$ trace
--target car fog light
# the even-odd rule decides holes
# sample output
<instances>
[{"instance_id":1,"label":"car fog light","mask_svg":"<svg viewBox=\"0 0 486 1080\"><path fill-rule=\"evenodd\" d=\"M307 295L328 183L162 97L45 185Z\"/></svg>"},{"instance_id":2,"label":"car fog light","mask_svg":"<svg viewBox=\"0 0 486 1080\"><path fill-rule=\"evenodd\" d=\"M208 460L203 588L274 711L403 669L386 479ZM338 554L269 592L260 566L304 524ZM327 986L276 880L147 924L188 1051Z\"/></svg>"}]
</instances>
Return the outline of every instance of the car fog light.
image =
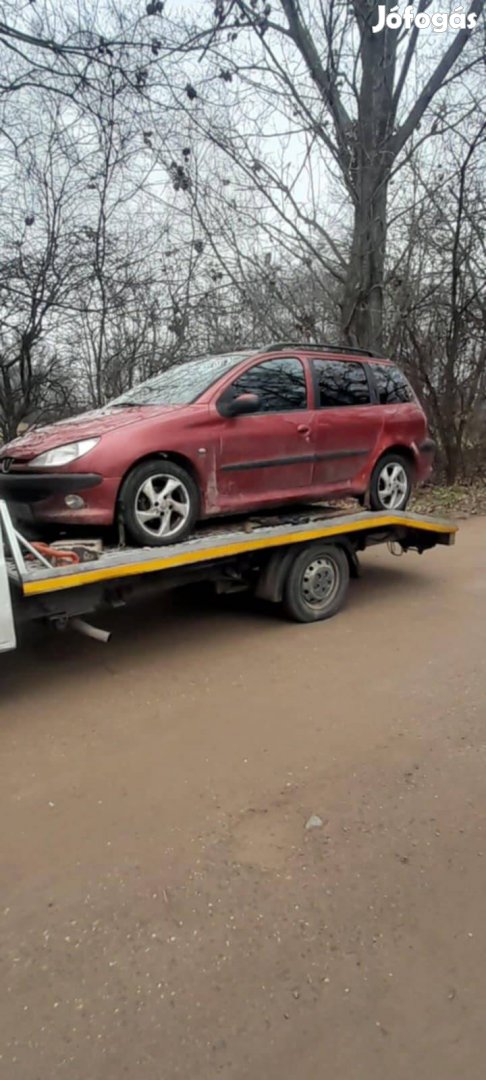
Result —
<instances>
[{"instance_id":1,"label":"car fog light","mask_svg":"<svg viewBox=\"0 0 486 1080\"><path fill-rule=\"evenodd\" d=\"M70 494L65 497L65 505L70 509L76 510L84 508L85 504L83 498L78 495Z\"/></svg>"}]
</instances>

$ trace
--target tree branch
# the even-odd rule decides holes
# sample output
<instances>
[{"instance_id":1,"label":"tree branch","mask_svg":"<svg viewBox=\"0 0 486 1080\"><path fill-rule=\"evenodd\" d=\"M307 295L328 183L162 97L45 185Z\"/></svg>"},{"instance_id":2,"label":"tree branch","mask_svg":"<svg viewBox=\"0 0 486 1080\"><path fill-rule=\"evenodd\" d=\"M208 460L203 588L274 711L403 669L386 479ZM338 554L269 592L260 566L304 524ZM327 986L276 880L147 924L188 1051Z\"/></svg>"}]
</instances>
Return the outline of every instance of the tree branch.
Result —
<instances>
[{"instance_id":1,"label":"tree branch","mask_svg":"<svg viewBox=\"0 0 486 1080\"><path fill-rule=\"evenodd\" d=\"M390 141L390 149L394 156L398 154L420 122L429 104L441 88L446 77L457 60L474 31L468 28L458 31L453 41L423 88L406 119ZM485 0L473 0L468 14L480 15L484 9Z\"/></svg>"}]
</instances>

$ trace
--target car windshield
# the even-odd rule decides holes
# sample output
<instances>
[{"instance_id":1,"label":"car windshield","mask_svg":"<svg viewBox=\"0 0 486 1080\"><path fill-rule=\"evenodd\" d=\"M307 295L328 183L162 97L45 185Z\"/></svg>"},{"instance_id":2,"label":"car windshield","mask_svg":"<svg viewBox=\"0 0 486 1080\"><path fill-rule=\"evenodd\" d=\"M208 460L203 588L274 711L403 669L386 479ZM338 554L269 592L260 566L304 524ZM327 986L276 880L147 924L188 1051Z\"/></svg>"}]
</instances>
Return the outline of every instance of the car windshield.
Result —
<instances>
[{"instance_id":1,"label":"car windshield","mask_svg":"<svg viewBox=\"0 0 486 1080\"><path fill-rule=\"evenodd\" d=\"M109 402L109 406L182 405L192 403L226 372L254 353L249 351L225 355L202 357L174 365L143 383L138 385L119 397Z\"/></svg>"}]
</instances>

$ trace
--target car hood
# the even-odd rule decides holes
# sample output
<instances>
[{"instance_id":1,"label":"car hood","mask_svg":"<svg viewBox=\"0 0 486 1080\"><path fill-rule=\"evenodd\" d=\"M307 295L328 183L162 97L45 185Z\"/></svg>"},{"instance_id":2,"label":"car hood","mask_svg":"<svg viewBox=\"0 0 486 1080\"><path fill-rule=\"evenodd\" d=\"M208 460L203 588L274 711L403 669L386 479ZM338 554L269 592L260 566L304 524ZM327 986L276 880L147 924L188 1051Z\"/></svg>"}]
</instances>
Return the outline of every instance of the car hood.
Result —
<instances>
[{"instance_id":1,"label":"car hood","mask_svg":"<svg viewBox=\"0 0 486 1080\"><path fill-rule=\"evenodd\" d=\"M180 410L181 406L138 406L129 408L117 407L107 407L64 420L44 427L35 428L1 448L0 457L7 456L19 460L27 460L43 452L65 444L89 438L99 437L121 427L136 424L159 416L165 418Z\"/></svg>"}]
</instances>

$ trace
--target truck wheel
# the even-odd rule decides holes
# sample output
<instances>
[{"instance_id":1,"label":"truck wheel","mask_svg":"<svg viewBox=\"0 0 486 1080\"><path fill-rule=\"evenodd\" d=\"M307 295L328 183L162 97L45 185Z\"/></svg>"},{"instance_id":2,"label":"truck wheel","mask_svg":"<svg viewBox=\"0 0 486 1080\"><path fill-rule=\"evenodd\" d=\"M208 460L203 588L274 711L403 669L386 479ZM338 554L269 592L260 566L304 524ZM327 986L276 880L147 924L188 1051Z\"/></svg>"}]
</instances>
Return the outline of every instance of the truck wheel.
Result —
<instances>
[{"instance_id":1,"label":"truck wheel","mask_svg":"<svg viewBox=\"0 0 486 1080\"><path fill-rule=\"evenodd\" d=\"M124 482L120 496L120 500L123 522L131 538L135 543L145 546L163 546L184 540L192 530L198 517L200 502L197 485L188 472L178 465L163 458L142 463L133 469Z\"/></svg>"},{"instance_id":2,"label":"truck wheel","mask_svg":"<svg viewBox=\"0 0 486 1080\"><path fill-rule=\"evenodd\" d=\"M374 468L371 479L369 497L371 509L375 511L400 511L405 509L410 498L412 487L412 467L406 459L397 453L391 452L382 456Z\"/></svg>"},{"instance_id":3,"label":"truck wheel","mask_svg":"<svg viewBox=\"0 0 486 1080\"><path fill-rule=\"evenodd\" d=\"M347 593L350 575L349 563L345 551L339 546L318 543L308 546L297 554L289 570L284 587L284 607L287 613L293 620L304 623L322 620L330 617L337 613L343 604Z\"/></svg>"}]
</instances>

